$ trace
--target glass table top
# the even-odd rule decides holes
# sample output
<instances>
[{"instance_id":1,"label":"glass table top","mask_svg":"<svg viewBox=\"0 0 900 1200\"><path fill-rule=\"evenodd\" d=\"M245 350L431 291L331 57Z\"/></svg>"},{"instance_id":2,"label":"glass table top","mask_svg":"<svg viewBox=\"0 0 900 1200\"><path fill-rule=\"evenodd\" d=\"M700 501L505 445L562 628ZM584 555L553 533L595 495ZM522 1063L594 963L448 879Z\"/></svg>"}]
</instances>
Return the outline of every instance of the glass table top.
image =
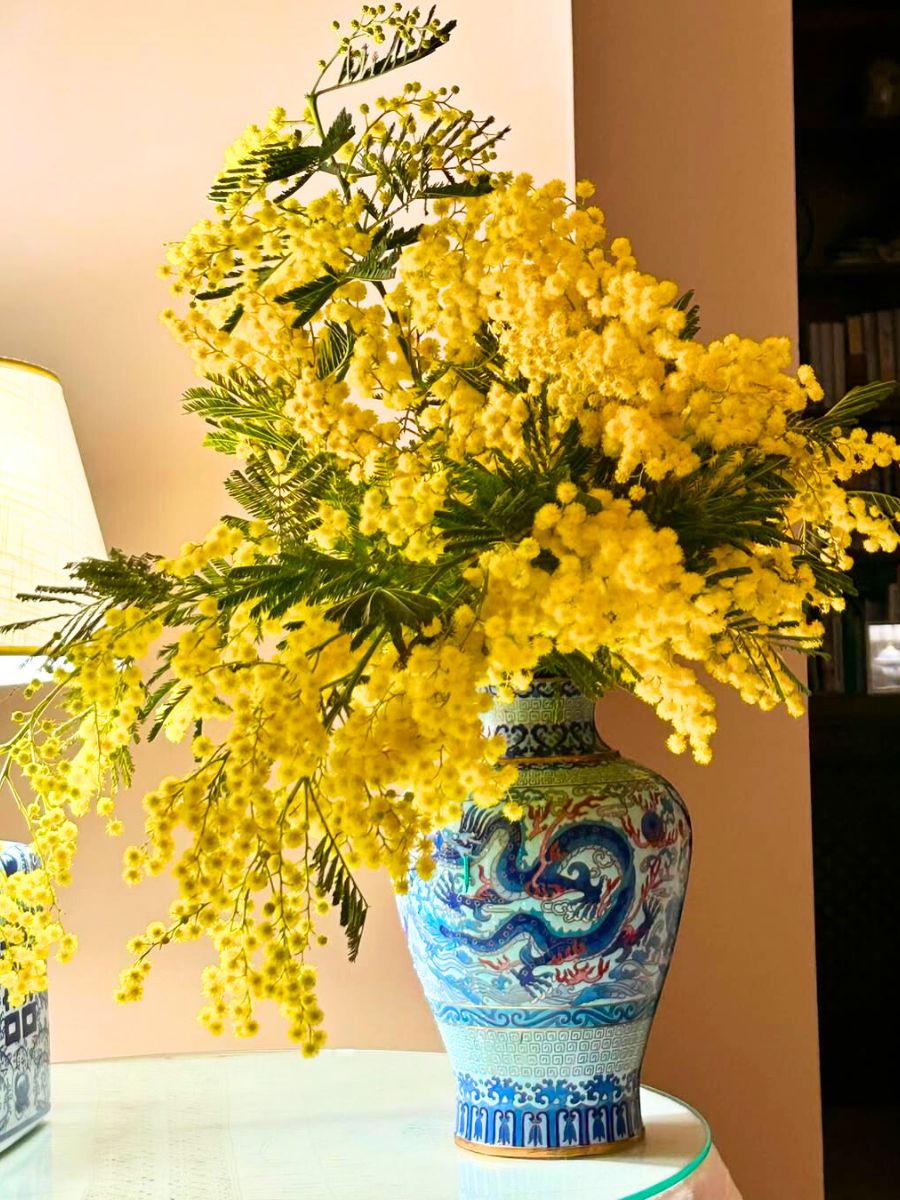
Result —
<instances>
[{"instance_id":1,"label":"glass table top","mask_svg":"<svg viewBox=\"0 0 900 1200\"><path fill-rule=\"evenodd\" d=\"M604 1156L556 1161L495 1159L461 1150L453 1142L453 1079L446 1057L438 1053L334 1050L308 1062L294 1052L158 1057L56 1065L53 1074L53 1109L49 1121L0 1157L3 1200L328 1200L630 1200L648 1200L692 1176L710 1151L710 1135L705 1120L684 1103L650 1088L641 1094L647 1135L639 1142Z\"/></svg>"}]
</instances>

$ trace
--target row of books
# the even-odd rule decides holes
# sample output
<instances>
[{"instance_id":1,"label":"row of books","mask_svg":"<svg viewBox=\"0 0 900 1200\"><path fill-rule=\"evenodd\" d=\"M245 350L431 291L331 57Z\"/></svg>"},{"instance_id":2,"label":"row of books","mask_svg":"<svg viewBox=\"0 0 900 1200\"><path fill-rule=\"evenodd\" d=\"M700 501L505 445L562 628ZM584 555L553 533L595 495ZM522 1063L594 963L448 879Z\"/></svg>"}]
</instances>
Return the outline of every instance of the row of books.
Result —
<instances>
[{"instance_id":1,"label":"row of books","mask_svg":"<svg viewBox=\"0 0 900 1200\"><path fill-rule=\"evenodd\" d=\"M825 407L830 407L852 387L871 381L896 379L900 370L900 307L848 316L844 321L810 322L807 331L808 358L825 392Z\"/></svg>"},{"instance_id":2,"label":"row of books","mask_svg":"<svg viewBox=\"0 0 900 1200\"><path fill-rule=\"evenodd\" d=\"M887 624L900 631L900 581L889 584L885 603L868 599L860 603L850 603L842 614L833 613L826 618L822 655L809 660L809 687L814 692L860 693L885 690L900 690L900 678L896 687L885 688L884 672L878 670L878 657L884 653L872 631L881 631Z\"/></svg>"}]
</instances>

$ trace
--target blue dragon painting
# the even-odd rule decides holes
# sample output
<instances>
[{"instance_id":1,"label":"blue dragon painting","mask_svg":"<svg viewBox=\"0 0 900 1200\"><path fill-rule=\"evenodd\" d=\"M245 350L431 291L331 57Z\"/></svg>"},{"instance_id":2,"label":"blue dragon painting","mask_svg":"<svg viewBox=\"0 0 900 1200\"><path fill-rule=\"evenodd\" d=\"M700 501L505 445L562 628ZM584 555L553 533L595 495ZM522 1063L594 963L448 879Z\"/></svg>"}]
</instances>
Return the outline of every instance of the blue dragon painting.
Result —
<instances>
[{"instance_id":1,"label":"blue dragon painting","mask_svg":"<svg viewBox=\"0 0 900 1200\"><path fill-rule=\"evenodd\" d=\"M490 933L473 932L440 923L440 934L486 956L524 940L513 975L533 995L550 987L553 980L537 972L541 968L601 955L609 958L621 951L626 957L651 929L660 905L649 897L642 901L642 920L636 925L629 923L635 905L636 883L632 847L626 835L607 822L583 822L558 829L542 841L539 853L529 862L523 821L511 821L498 812L469 807L456 833L442 836L436 849L439 862L465 865L480 858L495 838L500 848L491 865L491 883L480 866L479 886L472 895L459 893L449 872L440 879L436 893L452 911L468 910L477 923L488 922L488 911L503 906L505 897L523 895L540 902L567 899L562 911L579 922L588 922L587 928L558 931L541 912L516 912Z\"/></svg>"}]
</instances>

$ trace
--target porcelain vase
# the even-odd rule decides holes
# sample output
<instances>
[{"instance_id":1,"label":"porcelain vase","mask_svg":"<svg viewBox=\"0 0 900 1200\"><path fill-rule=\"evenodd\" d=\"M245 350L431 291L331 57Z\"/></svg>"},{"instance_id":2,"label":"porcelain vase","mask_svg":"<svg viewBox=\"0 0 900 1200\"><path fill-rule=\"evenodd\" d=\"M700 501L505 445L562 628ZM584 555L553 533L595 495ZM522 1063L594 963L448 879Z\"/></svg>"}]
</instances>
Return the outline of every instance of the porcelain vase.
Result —
<instances>
[{"instance_id":1,"label":"porcelain vase","mask_svg":"<svg viewBox=\"0 0 900 1200\"><path fill-rule=\"evenodd\" d=\"M524 812L518 820L468 802L458 825L436 836L437 871L426 881L413 873L400 909L413 960L457 1077L455 1140L470 1150L506 1156L561 1157L599 1153L641 1136L640 1071L650 1028L670 962L683 905L691 855L690 817L674 788L653 771L625 759L600 740L594 725L594 704L566 681L539 680L510 703L496 703L484 718L487 733L502 733L520 774L509 796Z\"/></svg>"},{"instance_id":2,"label":"porcelain vase","mask_svg":"<svg viewBox=\"0 0 900 1200\"><path fill-rule=\"evenodd\" d=\"M21 1006L11 1007L8 1003L7 994L0 988L0 1151L7 1148L29 1131L47 1115L50 1105L50 1076L48 1010L47 993L31 996ZM0 872L9 875L19 871L29 871L37 866L38 860L30 847L12 842L0 842ZM5 1194L0 1185L0 1196Z\"/></svg>"}]
</instances>

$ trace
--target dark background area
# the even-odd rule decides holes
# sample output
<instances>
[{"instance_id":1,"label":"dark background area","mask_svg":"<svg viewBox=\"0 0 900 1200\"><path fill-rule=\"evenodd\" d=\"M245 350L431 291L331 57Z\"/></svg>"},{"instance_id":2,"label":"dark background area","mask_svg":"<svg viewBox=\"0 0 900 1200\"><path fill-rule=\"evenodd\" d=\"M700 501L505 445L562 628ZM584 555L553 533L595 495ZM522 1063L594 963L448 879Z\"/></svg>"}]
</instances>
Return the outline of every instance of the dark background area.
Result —
<instances>
[{"instance_id":1,"label":"dark background area","mask_svg":"<svg viewBox=\"0 0 900 1200\"><path fill-rule=\"evenodd\" d=\"M826 1200L872 1200L900 1196L900 1118L893 1064L900 1058L900 1034L893 1010L900 953L900 878L894 833L900 823L900 691L874 693L866 659L866 623L895 619L899 555L877 555L853 569L858 595L828 633L829 658L811 671L810 723L817 956ZM855 345L851 319L878 312L900 312L900 5L795 2L795 105L801 358L816 363L815 324L834 329L844 361L825 403L833 403L845 387L898 373L900 324L895 324L895 347ZM900 433L900 400L896 394L870 417L870 426ZM900 495L896 466L872 481L872 487Z\"/></svg>"}]
</instances>

